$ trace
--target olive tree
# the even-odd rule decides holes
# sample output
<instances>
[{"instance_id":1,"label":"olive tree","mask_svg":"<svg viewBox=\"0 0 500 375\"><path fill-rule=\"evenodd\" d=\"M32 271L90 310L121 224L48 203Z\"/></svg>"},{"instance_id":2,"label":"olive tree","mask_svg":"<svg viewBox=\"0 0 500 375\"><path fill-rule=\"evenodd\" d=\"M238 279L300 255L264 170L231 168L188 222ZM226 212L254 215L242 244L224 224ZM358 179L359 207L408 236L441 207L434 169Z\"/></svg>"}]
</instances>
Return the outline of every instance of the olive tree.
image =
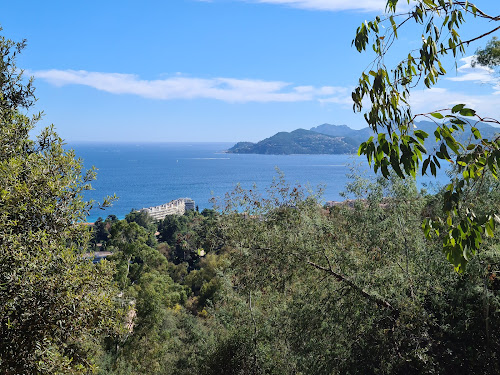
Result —
<instances>
[{"instance_id":1,"label":"olive tree","mask_svg":"<svg viewBox=\"0 0 500 375\"><path fill-rule=\"evenodd\" d=\"M439 217L429 217L424 220L423 229L427 236L436 235L442 238L444 252L457 271L462 271L470 258L479 250L485 236L493 236L500 219L496 209L477 214L469 200L464 198L471 187L481 183L486 174L497 178L500 165L500 137L496 136L491 139L484 138L476 126L478 122L500 124L498 120L481 115L464 103L457 103L449 108L443 108L427 113L413 113L410 104L410 94L412 89L423 84L430 89L446 71L442 62L448 53L456 57L466 53L466 48L471 42L487 37L500 29L500 16L488 14L469 1L437 0L416 0L408 3L413 5L410 10L397 13L398 0L387 0L386 15L364 23L357 29L353 44L360 53L371 47L375 54L373 62L361 76L358 85L352 93L355 111L362 111L367 107L363 117L376 134L360 145L359 154L365 155L375 171L380 170L384 177L395 174L401 177L430 173L435 176L443 161L454 164L456 174L447 186L442 202L443 214ZM405 54L405 58L391 68L386 65L391 50L403 29L413 22L423 27L420 47ZM434 135L439 146L432 150L427 150L423 143L430 135L414 127L417 118L426 118L435 122ZM471 18L477 21L486 21L486 30L469 39L462 39L458 32L465 20ZM455 136L461 132L469 132L473 140L469 143L460 143ZM489 64L496 63L497 58L487 52L478 56L489 56L494 58L479 60ZM485 50L494 50L495 42Z\"/></svg>"},{"instance_id":2,"label":"olive tree","mask_svg":"<svg viewBox=\"0 0 500 375\"><path fill-rule=\"evenodd\" d=\"M228 195L219 222L222 247L230 264L221 270L222 292L210 313L228 329L226 338L218 339L207 364L219 370L227 362L235 368L252 368L254 373L350 374L355 373L407 374L436 373L470 374L499 373L499 286L497 278L500 253L495 242L486 239L483 251L470 262L463 274L458 274L442 255L439 240L426 241L423 232L415 231L427 211L432 211L438 198L419 192L413 180L393 177L370 182L354 174L354 178L346 188L346 196L356 199L328 208L320 206L314 196L310 196L299 187L293 187L280 180L262 197L256 188L245 190L238 187ZM489 189L499 185L489 178L476 195L486 195L492 205L499 195L490 198Z\"/></svg>"},{"instance_id":3,"label":"olive tree","mask_svg":"<svg viewBox=\"0 0 500 375\"><path fill-rule=\"evenodd\" d=\"M27 116L28 111L35 101L32 81L26 82L15 63L16 57L25 46L25 41L19 44L0 36L0 152L0 372L6 374L33 374L86 373L94 367L93 355L98 349L101 336L114 328L115 320L113 298L115 294L109 264L95 265L84 257L89 235L88 227L78 224L85 220L92 203L84 200L81 193L90 188L89 182L96 176L93 170L84 173L81 161L75 158L74 152L64 150L62 141L50 126L34 137L31 133L41 114Z\"/></svg>"}]
</instances>

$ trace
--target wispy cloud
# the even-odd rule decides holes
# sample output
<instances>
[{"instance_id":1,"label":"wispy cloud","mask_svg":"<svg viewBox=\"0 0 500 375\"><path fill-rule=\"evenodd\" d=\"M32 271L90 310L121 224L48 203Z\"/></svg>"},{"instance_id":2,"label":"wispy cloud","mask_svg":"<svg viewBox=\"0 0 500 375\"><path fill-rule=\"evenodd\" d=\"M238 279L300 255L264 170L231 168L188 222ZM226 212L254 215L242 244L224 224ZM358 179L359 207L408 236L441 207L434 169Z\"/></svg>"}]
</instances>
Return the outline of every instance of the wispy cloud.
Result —
<instances>
[{"instance_id":1,"label":"wispy cloud","mask_svg":"<svg viewBox=\"0 0 500 375\"><path fill-rule=\"evenodd\" d=\"M383 12L387 1L385 0L355 0L357 1L349 0L254 0L250 2L277 4L284 5L298 8L311 10L330 11L342 11L346 10L365 11L370 11Z\"/></svg>"},{"instance_id":2,"label":"wispy cloud","mask_svg":"<svg viewBox=\"0 0 500 375\"><path fill-rule=\"evenodd\" d=\"M463 103L475 110L483 117L500 118L500 107L498 104L498 96L485 94L481 95L473 95L450 89L434 87L430 89L412 92L410 99L413 113L424 113L440 109L450 108L457 104Z\"/></svg>"},{"instance_id":3,"label":"wispy cloud","mask_svg":"<svg viewBox=\"0 0 500 375\"><path fill-rule=\"evenodd\" d=\"M446 76L444 80L455 82L455 84L451 84L448 88L436 87L419 91L415 90L411 93L410 102L414 113L418 113L427 112L439 109L450 108L457 104L464 103L469 107L474 109L482 116L496 118L500 118L500 109L498 96L500 93L500 79L493 69L485 66L478 65L472 67L472 60L475 56L469 56L460 59L462 65L458 67L455 76ZM468 82L486 85L485 89L481 89L481 94L469 93L465 91L468 86L464 84Z\"/></svg>"},{"instance_id":4,"label":"wispy cloud","mask_svg":"<svg viewBox=\"0 0 500 375\"><path fill-rule=\"evenodd\" d=\"M488 83L497 85L499 82L498 76L495 76L495 71L489 67L476 64L475 67L472 67L472 61L475 56L468 56L459 60L463 63L457 70L457 75L454 77L448 77L447 79L451 81L460 82L470 81L480 83Z\"/></svg>"},{"instance_id":5,"label":"wispy cloud","mask_svg":"<svg viewBox=\"0 0 500 375\"><path fill-rule=\"evenodd\" d=\"M339 100L350 96L350 91L345 87L324 86L320 87L308 86L295 86L289 82L228 78L213 78L209 79L180 76L169 77L165 79L149 80L140 79L137 75L116 73L89 72L82 70L45 70L29 72L34 76L56 86L75 85L89 86L102 91L115 94L130 94L147 98L163 100L184 99L213 99L228 102L296 102L328 99L332 101Z\"/></svg>"}]
</instances>

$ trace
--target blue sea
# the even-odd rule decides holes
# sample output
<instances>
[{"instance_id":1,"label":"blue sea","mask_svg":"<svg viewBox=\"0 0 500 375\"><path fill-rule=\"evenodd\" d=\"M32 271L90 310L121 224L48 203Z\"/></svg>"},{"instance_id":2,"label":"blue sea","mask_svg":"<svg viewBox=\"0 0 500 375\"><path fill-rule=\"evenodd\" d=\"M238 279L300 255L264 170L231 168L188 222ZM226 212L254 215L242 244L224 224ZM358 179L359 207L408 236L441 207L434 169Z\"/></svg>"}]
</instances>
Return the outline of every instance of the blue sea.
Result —
<instances>
[{"instance_id":1,"label":"blue sea","mask_svg":"<svg viewBox=\"0 0 500 375\"><path fill-rule=\"evenodd\" d=\"M324 189L323 201L342 199L340 194L345 188L351 167L357 165L360 170L372 175L368 170L366 159L350 155L280 155L228 154L224 152L234 143L165 143L133 144L73 143L66 146L75 150L76 156L82 158L86 168L94 166L98 169L97 180L92 183L94 190L85 193L85 198L100 201L107 195L116 194L119 198L109 209L92 211L87 221L94 221L100 216L104 218L112 213L121 219L133 209L159 205L184 196L194 199L200 210L213 207L210 200L214 196L222 197L239 183L245 188L252 188L255 183L262 192L269 186L277 175L276 167L283 172L287 181L292 184L309 185L314 189L320 184ZM420 185L436 179L426 178L419 181ZM444 173L437 179L444 181Z\"/></svg>"}]
</instances>

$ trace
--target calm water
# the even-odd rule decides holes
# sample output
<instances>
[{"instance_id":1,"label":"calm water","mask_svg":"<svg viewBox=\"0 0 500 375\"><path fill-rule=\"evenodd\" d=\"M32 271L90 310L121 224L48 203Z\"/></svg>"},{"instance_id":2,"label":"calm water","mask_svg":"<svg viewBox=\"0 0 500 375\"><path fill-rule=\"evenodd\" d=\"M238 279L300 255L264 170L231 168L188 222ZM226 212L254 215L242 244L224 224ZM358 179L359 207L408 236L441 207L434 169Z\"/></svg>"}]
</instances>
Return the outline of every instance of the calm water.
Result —
<instances>
[{"instance_id":1,"label":"calm water","mask_svg":"<svg viewBox=\"0 0 500 375\"><path fill-rule=\"evenodd\" d=\"M95 190L86 193L85 198L101 201L104 196L116 194L120 199L104 211L98 210L90 214L89 221L112 214L122 218L132 210L162 204L181 197L193 198L200 209L213 207L209 201L212 196L223 196L227 192L233 190L237 182L249 189L255 183L263 191L277 174L275 168L279 167L284 173L287 181L293 184L309 184L314 187L321 183L324 188L323 200L341 200L340 194L348 180L346 176L352 164L361 163L367 168L363 158L358 158L348 155L243 155L222 153L233 143L193 143L133 144L75 143L67 146L74 149L78 157L83 158L85 167L96 166L98 170L98 179L92 183Z\"/></svg>"}]
</instances>

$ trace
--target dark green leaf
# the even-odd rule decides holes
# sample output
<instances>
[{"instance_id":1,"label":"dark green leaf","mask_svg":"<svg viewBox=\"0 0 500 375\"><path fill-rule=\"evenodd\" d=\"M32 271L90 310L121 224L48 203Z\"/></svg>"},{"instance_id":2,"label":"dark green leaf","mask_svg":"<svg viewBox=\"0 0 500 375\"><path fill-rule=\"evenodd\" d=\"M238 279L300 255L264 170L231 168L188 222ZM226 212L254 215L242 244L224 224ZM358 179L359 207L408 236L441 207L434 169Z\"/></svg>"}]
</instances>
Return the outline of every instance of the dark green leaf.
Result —
<instances>
[{"instance_id":1,"label":"dark green leaf","mask_svg":"<svg viewBox=\"0 0 500 375\"><path fill-rule=\"evenodd\" d=\"M456 113L461 111L465 106L465 104L458 104L452 107L452 113Z\"/></svg>"},{"instance_id":2,"label":"dark green leaf","mask_svg":"<svg viewBox=\"0 0 500 375\"><path fill-rule=\"evenodd\" d=\"M474 114L477 112L469 108L463 108L458 112L463 116L468 116L468 117L476 115Z\"/></svg>"}]
</instances>

